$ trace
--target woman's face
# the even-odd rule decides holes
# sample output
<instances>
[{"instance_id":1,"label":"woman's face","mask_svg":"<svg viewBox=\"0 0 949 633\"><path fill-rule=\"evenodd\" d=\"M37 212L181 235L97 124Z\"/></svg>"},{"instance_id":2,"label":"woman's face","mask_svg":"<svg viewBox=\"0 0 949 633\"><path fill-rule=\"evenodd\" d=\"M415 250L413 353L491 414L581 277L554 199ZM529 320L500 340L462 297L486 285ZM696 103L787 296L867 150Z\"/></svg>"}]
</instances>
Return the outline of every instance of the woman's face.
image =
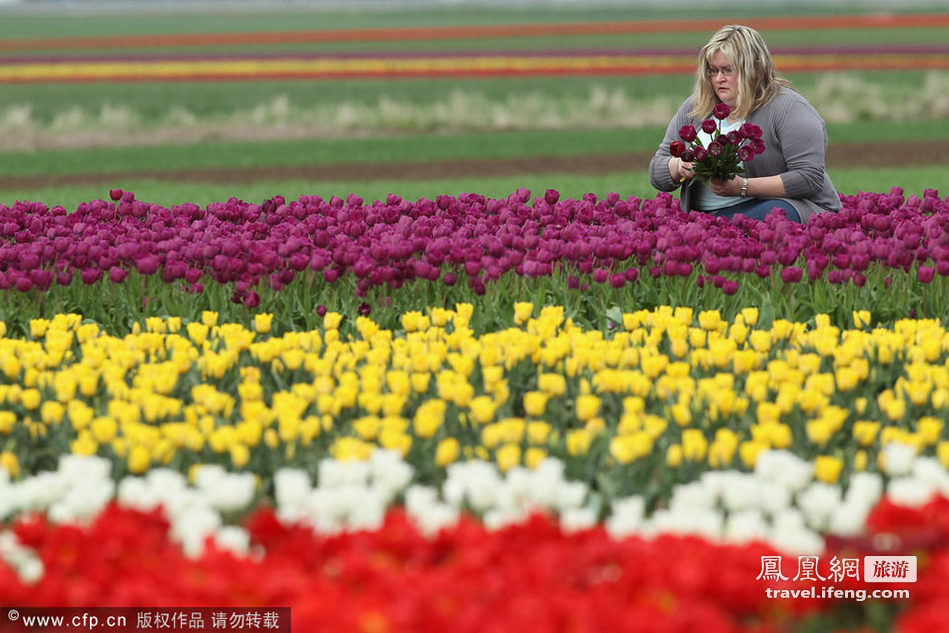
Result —
<instances>
[{"instance_id":1,"label":"woman's face","mask_svg":"<svg viewBox=\"0 0 949 633\"><path fill-rule=\"evenodd\" d=\"M708 73L709 79L716 94L721 101L733 108L736 106L738 95L738 79L737 70L721 51L716 51L709 60Z\"/></svg>"}]
</instances>

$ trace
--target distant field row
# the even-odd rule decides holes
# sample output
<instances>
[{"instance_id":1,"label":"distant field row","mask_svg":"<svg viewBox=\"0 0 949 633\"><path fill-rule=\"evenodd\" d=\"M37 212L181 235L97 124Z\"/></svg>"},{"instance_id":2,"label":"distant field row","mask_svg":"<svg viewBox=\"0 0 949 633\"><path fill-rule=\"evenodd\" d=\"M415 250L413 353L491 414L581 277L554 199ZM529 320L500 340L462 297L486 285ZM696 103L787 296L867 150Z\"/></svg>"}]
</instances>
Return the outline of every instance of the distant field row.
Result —
<instances>
[{"instance_id":1,"label":"distant field row","mask_svg":"<svg viewBox=\"0 0 949 633\"><path fill-rule=\"evenodd\" d=\"M183 14L152 12L62 12L56 15L35 14L5 11L0 22L0 40L22 38L128 36L161 34L250 33L265 31L289 31L382 28L403 28L493 25L550 24L573 22L584 23L663 20L673 18L727 20L769 18L785 18L788 14L787 7L732 8L716 6L691 8L687 15L673 14L661 7L594 7L504 8L498 9L447 7L440 9L361 10L357 11L322 10L280 10L216 13L188 12ZM854 10L829 4L825 7L807 7L808 15L832 17L851 15ZM883 13L870 12L880 24L889 16L918 13L912 10L902 10L898 5Z\"/></svg>"},{"instance_id":2,"label":"distant field row","mask_svg":"<svg viewBox=\"0 0 949 633\"><path fill-rule=\"evenodd\" d=\"M571 156L594 154L653 152L662 138L663 128L654 127L641 129L609 130L533 130L486 134L476 133L445 135L402 135L362 138L304 139L248 143L208 143L192 145L165 145L149 147L111 147L31 152L0 152L0 177L108 172L113 173L230 167L243 168L280 165L285 166L386 163L518 158L534 156ZM827 128L832 144L849 144L867 141L917 143L925 153L925 142L934 139L949 139L949 120L908 122L898 125L883 126L872 122L832 125Z\"/></svg>"}]
</instances>

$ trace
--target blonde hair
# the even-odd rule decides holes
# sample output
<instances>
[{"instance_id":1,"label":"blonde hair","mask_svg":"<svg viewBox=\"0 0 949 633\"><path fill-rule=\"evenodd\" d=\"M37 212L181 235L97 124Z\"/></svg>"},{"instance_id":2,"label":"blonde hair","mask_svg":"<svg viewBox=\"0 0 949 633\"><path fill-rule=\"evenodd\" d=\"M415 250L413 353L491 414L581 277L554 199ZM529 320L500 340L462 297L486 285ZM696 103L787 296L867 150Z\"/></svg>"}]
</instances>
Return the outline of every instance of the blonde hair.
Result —
<instances>
[{"instance_id":1,"label":"blonde hair","mask_svg":"<svg viewBox=\"0 0 949 633\"><path fill-rule=\"evenodd\" d=\"M750 27L739 25L728 25L721 28L702 49L699 55L692 101L693 108L690 114L693 118L704 118L710 115L714 106L720 102L716 94L708 73L711 58L719 51L727 58L737 72L738 97L731 116L742 121L753 112L770 102L778 93L781 87L793 88L790 82L777 76L771 55L761 35Z\"/></svg>"}]
</instances>

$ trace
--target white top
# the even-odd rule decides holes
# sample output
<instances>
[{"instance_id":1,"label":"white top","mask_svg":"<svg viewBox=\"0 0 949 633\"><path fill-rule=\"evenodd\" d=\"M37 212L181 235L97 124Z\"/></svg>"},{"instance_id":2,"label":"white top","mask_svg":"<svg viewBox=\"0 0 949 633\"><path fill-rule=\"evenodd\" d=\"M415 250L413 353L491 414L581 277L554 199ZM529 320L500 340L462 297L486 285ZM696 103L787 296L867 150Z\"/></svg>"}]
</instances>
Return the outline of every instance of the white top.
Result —
<instances>
[{"instance_id":1,"label":"white top","mask_svg":"<svg viewBox=\"0 0 949 633\"><path fill-rule=\"evenodd\" d=\"M701 180L693 186L694 208L706 211L715 210L734 205L741 201L739 196L720 196L712 192ZM720 128L723 134L739 129L744 121L729 122L723 119L720 123ZM707 148L713 139L712 135L706 133L697 125L698 138L702 141L703 146ZM744 168L744 163L739 164Z\"/></svg>"}]
</instances>

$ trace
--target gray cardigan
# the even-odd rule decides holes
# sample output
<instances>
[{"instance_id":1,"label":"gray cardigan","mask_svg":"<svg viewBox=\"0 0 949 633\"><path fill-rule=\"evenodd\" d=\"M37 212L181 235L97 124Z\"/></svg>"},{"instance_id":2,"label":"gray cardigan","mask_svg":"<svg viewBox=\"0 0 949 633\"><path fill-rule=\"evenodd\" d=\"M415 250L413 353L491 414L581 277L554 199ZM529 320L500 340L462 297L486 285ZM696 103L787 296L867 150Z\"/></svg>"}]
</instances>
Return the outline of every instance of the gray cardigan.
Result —
<instances>
[{"instance_id":1,"label":"gray cardigan","mask_svg":"<svg viewBox=\"0 0 949 633\"><path fill-rule=\"evenodd\" d=\"M779 94L767 105L752 113L745 121L757 125L762 129L765 151L746 164L746 176L750 178L780 175L787 195L785 199L795 207L805 223L811 214L839 210L842 204L825 168L827 137L824 121L803 96L789 88L782 88ZM668 168L670 143L679 139L678 130L689 122L698 128L702 120L688 117L692 108L690 97L681 106L667 128L664 139L649 165L650 182L655 189L666 192L674 191L681 184L673 181ZM689 211L690 187L682 187L682 208Z\"/></svg>"}]
</instances>

